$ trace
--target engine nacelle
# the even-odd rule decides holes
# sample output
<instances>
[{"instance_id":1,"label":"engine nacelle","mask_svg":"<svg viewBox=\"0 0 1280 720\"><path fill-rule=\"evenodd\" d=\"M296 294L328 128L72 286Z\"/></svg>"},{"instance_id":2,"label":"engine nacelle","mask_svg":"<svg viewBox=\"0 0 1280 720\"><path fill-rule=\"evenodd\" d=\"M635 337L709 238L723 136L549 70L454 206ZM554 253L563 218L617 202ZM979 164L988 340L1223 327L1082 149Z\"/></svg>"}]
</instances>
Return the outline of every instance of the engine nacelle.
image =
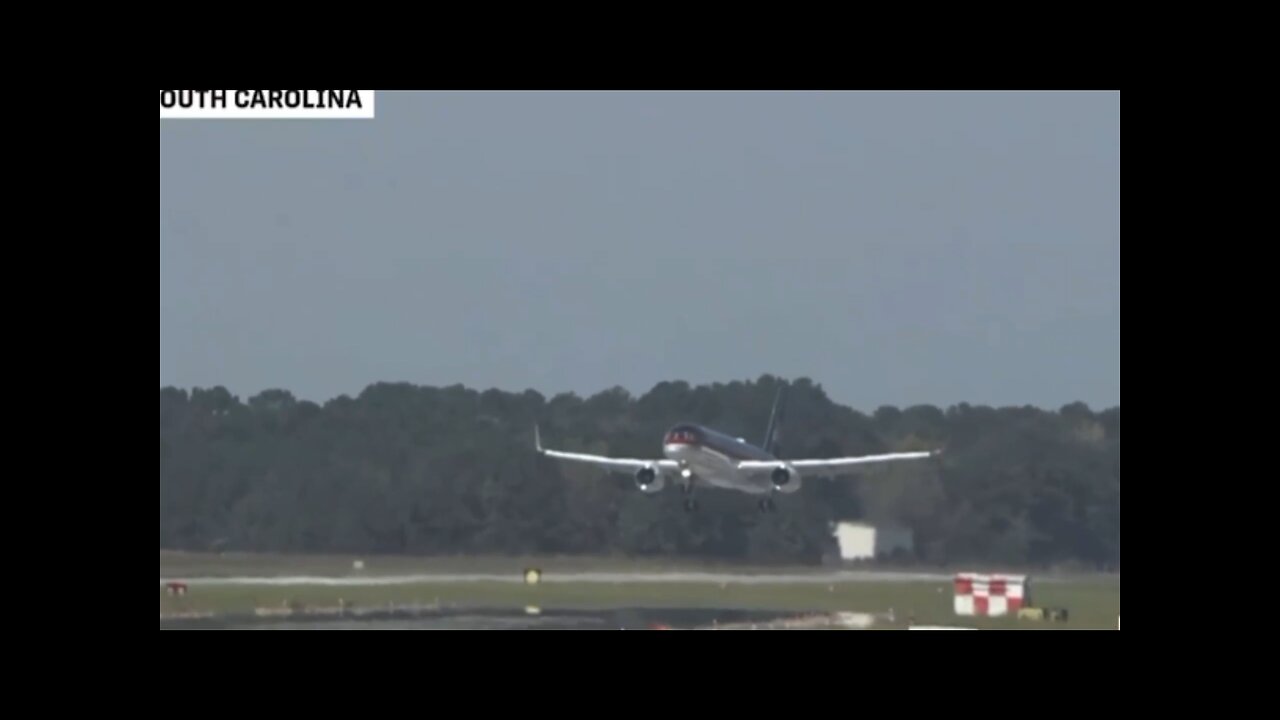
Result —
<instances>
[{"instance_id":1,"label":"engine nacelle","mask_svg":"<svg viewBox=\"0 0 1280 720\"><path fill-rule=\"evenodd\" d=\"M666 483L665 476L657 472L656 469L650 466L646 466L636 471L635 476L635 482L640 491L646 493L657 493L664 489Z\"/></svg>"},{"instance_id":2,"label":"engine nacelle","mask_svg":"<svg viewBox=\"0 0 1280 720\"><path fill-rule=\"evenodd\" d=\"M799 474L789 467L784 466L780 466L771 473L771 479L775 492L783 494L790 494L799 491L801 486L801 478Z\"/></svg>"}]
</instances>

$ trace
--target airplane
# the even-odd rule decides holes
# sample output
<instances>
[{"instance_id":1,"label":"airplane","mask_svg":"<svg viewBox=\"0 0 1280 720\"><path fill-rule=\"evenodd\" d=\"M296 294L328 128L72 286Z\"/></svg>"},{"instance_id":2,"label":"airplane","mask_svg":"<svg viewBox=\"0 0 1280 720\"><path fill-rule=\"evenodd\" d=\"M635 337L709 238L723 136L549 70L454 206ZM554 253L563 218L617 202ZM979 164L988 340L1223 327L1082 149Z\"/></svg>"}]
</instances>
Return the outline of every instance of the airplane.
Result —
<instances>
[{"instance_id":1,"label":"airplane","mask_svg":"<svg viewBox=\"0 0 1280 720\"><path fill-rule=\"evenodd\" d=\"M535 423L535 448L540 455L561 460L585 463L609 470L632 473L641 492L652 494L662 491L672 477L678 477L684 494L686 511L693 512L699 507L693 495L696 484L760 496L758 505L761 512L776 512L775 496L792 494L799 491L804 477L866 464L938 457L943 451L908 452L827 459L783 459L777 456L782 416L785 405L785 386L777 395L762 445L758 446L699 424L681 423L666 431L663 441L663 459L627 459L557 451L543 448L539 426Z\"/></svg>"}]
</instances>

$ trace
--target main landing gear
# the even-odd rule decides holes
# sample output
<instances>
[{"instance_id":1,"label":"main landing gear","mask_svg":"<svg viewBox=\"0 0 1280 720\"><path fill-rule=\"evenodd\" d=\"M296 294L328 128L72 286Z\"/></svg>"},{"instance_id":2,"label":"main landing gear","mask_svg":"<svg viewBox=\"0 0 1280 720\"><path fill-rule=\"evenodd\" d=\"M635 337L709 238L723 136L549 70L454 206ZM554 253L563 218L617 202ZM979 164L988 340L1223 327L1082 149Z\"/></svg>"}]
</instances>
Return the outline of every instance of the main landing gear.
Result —
<instances>
[{"instance_id":1,"label":"main landing gear","mask_svg":"<svg viewBox=\"0 0 1280 720\"><path fill-rule=\"evenodd\" d=\"M759 511L763 514L773 513L777 511L777 505L772 497L767 497L759 500L758 505Z\"/></svg>"}]
</instances>

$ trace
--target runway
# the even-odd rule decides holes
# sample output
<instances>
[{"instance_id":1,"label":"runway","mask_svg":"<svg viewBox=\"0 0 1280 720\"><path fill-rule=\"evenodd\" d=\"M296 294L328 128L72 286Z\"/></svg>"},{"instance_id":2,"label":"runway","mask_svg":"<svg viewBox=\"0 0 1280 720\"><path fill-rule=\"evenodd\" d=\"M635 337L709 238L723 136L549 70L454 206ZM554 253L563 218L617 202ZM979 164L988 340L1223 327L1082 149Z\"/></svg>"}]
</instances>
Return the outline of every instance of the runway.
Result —
<instances>
[{"instance_id":1,"label":"runway","mask_svg":"<svg viewBox=\"0 0 1280 720\"><path fill-rule=\"evenodd\" d=\"M540 582L546 584L630 584L643 583L656 584L789 585L849 583L902 583L907 582L950 583L953 576L949 574L933 573L839 571L818 573L743 574L699 572L574 572L541 574ZM305 586L372 587L406 585L498 583L522 584L526 581L522 574L498 574L435 573L429 574L325 576L191 577L160 578L161 587L173 582L180 582L192 586Z\"/></svg>"},{"instance_id":2,"label":"runway","mask_svg":"<svg viewBox=\"0 0 1280 720\"><path fill-rule=\"evenodd\" d=\"M753 625L765 629L790 617L787 613L772 611L723 610L704 608L616 608L592 610L559 610L538 615L491 609L421 611L417 613L374 612L353 616L303 616L279 619L243 616L161 620L161 629L212 630L589 630L728 629L754 629Z\"/></svg>"}]
</instances>

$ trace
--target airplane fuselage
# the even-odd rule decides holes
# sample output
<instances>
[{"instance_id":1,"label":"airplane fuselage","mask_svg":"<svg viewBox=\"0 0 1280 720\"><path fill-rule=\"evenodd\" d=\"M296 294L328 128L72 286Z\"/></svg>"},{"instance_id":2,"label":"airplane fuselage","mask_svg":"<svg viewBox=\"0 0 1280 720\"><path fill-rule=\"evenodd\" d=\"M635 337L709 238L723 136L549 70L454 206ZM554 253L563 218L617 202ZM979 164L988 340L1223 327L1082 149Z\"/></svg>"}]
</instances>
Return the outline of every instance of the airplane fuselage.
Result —
<instances>
[{"instance_id":1,"label":"airplane fuselage","mask_svg":"<svg viewBox=\"0 0 1280 720\"><path fill-rule=\"evenodd\" d=\"M790 493L798 489L798 478L792 470L793 481L777 487L767 474L740 473L737 469L737 462L745 460L758 461L778 461L781 466L786 463L760 447L706 427L694 424L682 424L671 429L664 437L663 450L665 457L680 464L683 480L718 488L735 490L753 494Z\"/></svg>"}]
</instances>

